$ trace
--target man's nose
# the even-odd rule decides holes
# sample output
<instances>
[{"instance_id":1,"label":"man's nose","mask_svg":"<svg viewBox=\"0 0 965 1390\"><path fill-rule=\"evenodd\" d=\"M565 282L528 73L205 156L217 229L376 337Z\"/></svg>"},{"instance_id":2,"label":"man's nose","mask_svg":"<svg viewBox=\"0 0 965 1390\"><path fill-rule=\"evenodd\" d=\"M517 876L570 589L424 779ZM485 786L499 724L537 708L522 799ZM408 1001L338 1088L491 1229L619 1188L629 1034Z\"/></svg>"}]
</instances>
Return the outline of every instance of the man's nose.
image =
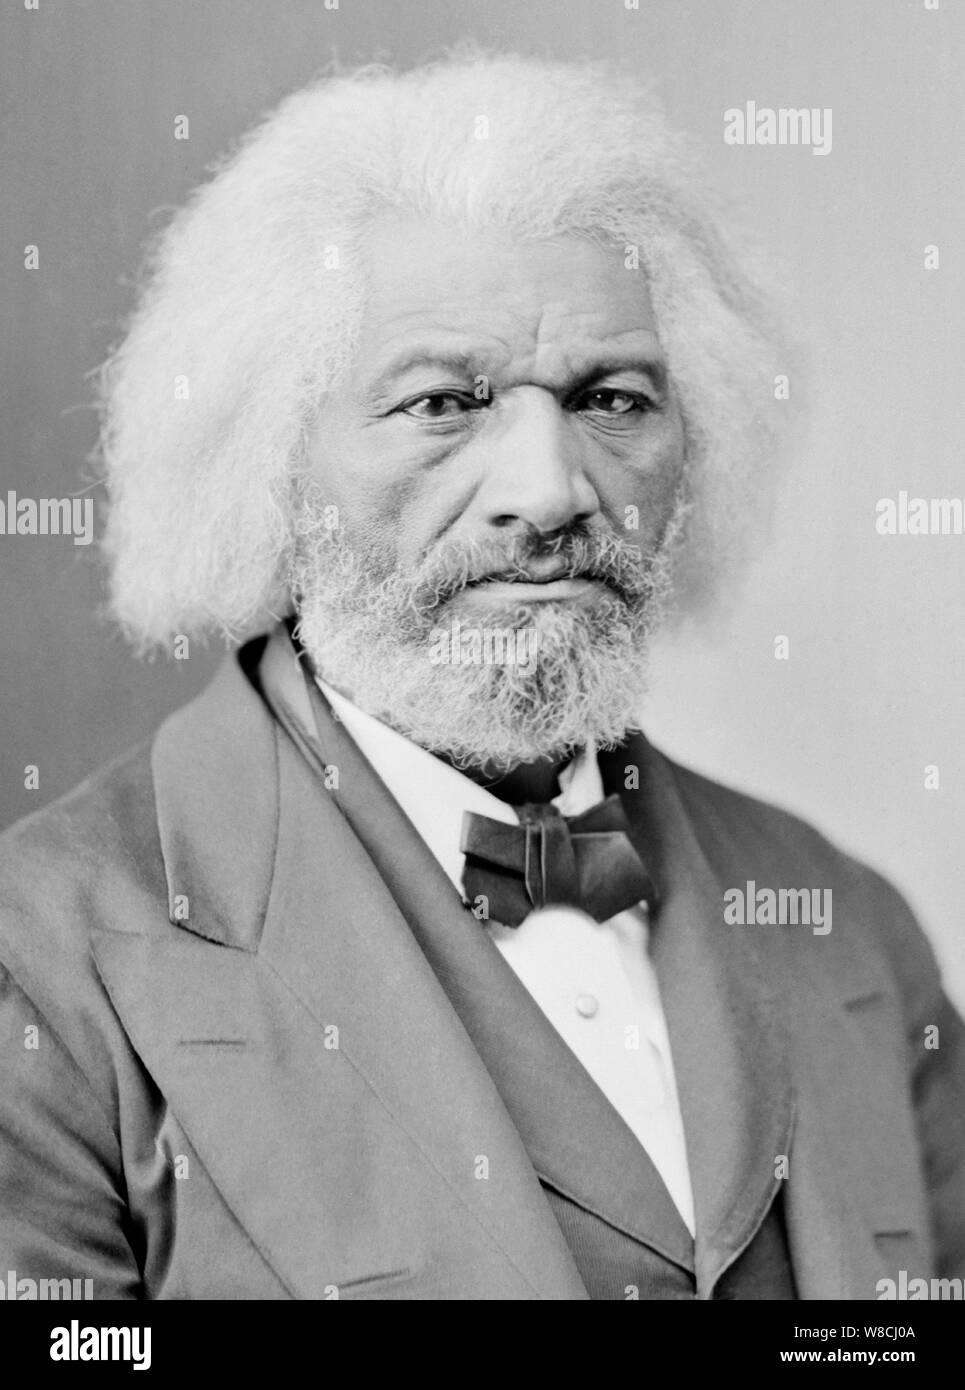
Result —
<instances>
[{"instance_id":1,"label":"man's nose","mask_svg":"<svg viewBox=\"0 0 965 1390\"><path fill-rule=\"evenodd\" d=\"M493 421L495 428L483 432L480 443L485 452L484 477L473 501L490 525L503 527L524 521L541 532L552 532L597 513L601 504L586 470L585 450L575 422L549 391L536 387L520 387L504 403Z\"/></svg>"}]
</instances>

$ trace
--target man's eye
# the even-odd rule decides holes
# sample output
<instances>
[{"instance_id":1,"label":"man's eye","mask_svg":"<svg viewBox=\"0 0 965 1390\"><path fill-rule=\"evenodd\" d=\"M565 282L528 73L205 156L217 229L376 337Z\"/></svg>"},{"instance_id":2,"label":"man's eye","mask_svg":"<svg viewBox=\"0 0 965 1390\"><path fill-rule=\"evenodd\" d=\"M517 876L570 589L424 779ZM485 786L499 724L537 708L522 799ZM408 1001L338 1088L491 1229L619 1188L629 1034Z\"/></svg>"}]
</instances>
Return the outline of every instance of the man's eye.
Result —
<instances>
[{"instance_id":1,"label":"man's eye","mask_svg":"<svg viewBox=\"0 0 965 1390\"><path fill-rule=\"evenodd\" d=\"M430 421L456 418L477 404L472 397L467 397L455 392L434 392L413 399L407 402L400 408L402 412L414 418Z\"/></svg>"},{"instance_id":2,"label":"man's eye","mask_svg":"<svg viewBox=\"0 0 965 1390\"><path fill-rule=\"evenodd\" d=\"M652 403L644 396L638 393L612 388L600 388L584 394L577 403L578 408L593 414L611 416L623 416L652 409Z\"/></svg>"}]
</instances>

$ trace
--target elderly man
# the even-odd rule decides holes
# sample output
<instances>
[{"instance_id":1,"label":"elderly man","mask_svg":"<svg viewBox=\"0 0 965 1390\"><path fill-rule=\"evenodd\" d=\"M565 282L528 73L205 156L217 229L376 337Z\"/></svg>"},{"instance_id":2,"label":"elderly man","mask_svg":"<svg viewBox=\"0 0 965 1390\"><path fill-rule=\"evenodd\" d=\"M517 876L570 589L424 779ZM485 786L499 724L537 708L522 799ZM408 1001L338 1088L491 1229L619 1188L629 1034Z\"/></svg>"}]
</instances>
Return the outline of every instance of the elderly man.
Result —
<instances>
[{"instance_id":1,"label":"elderly man","mask_svg":"<svg viewBox=\"0 0 965 1390\"><path fill-rule=\"evenodd\" d=\"M707 604L739 552L749 500L775 471L782 412L772 382L787 360L758 270L709 203L687 151L632 83L591 69L489 56L458 58L402 75L367 69L296 94L260 127L164 233L131 331L105 371L104 455L112 496L107 536L115 614L140 647L172 648L213 629L239 643L211 687L140 749L3 837L1 869L0 1251L19 1278L90 1278L96 1298L855 1299L880 1297L891 1281L965 1275L964 1037L925 940L894 890L794 818L671 764L639 732L650 637L661 618Z\"/></svg>"}]
</instances>

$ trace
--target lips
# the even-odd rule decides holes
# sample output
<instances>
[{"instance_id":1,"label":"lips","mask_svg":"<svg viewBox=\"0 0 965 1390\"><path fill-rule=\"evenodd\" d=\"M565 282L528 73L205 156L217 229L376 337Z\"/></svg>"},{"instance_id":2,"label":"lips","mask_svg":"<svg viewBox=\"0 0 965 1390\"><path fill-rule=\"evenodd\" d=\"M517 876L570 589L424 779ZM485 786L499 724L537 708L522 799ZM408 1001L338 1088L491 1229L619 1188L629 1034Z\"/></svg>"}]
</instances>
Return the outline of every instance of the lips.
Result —
<instances>
[{"instance_id":1,"label":"lips","mask_svg":"<svg viewBox=\"0 0 965 1390\"><path fill-rule=\"evenodd\" d=\"M505 583L547 584L562 578L578 577L573 574L570 566L566 561L553 557L548 557L545 562L531 561L526 570L518 569L506 572L491 574L473 581L474 585L498 582Z\"/></svg>"}]
</instances>

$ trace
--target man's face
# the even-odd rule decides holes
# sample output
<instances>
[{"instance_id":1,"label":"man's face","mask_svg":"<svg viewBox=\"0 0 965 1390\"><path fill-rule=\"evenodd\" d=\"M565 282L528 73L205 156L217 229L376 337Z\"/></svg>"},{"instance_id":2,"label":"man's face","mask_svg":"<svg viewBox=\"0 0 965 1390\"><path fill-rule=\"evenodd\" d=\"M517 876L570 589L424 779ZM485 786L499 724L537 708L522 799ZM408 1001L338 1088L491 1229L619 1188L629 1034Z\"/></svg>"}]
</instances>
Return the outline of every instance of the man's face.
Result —
<instances>
[{"instance_id":1,"label":"man's face","mask_svg":"<svg viewBox=\"0 0 965 1390\"><path fill-rule=\"evenodd\" d=\"M543 756L587 737L619 737L623 730L574 727L578 704L595 696L577 677L607 679L596 663L612 647L621 681L642 681L643 612L654 598L655 560L676 508L683 465L683 427L664 361L644 275L625 268L622 249L604 249L575 237L519 242L386 215L369 230L371 276L355 361L341 391L326 401L310 446L315 506L338 507L338 532L304 521L297 576L304 638L321 671L361 703L427 745L465 761L507 761L510 745L478 725L475 751L438 731L420 728L412 709L419 674L436 702L447 697L465 715L480 698L504 703L498 717L519 719L530 706L533 740L522 737L515 755ZM528 627L536 633L536 670L481 670L468 663L428 671L427 638L456 620L465 627ZM390 650L408 652L413 689L401 690L399 672L384 680ZM349 655L342 627L355 623L355 660ZM549 706L566 703L561 724Z\"/></svg>"}]
</instances>

